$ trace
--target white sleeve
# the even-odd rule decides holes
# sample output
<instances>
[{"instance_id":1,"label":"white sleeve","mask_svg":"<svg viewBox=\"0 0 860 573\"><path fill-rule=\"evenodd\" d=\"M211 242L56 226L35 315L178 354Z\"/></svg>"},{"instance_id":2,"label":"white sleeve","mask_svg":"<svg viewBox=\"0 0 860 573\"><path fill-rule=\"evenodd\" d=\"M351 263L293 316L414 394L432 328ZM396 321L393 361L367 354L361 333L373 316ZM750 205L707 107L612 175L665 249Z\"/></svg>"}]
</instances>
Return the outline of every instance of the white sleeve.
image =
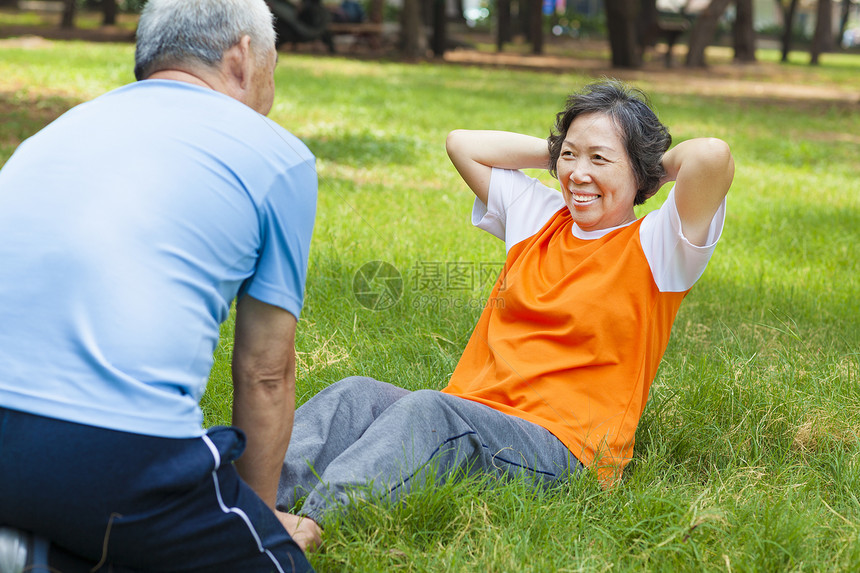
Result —
<instances>
[{"instance_id":1,"label":"white sleeve","mask_svg":"<svg viewBox=\"0 0 860 573\"><path fill-rule=\"evenodd\" d=\"M661 292L682 292L691 288L704 272L719 239L724 225L726 203L724 199L714 216L709 227L705 246L693 245L683 234L675 200L674 186L659 210L649 213L645 218L640 228L640 237L642 246L656 283Z\"/></svg>"},{"instance_id":2,"label":"white sleeve","mask_svg":"<svg viewBox=\"0 0 860 573\"><path fill-rule=\"evenodd\" d=\"M527 176L520 171L493 168L489 185L488 206L476 198L473 206L471 218L473 225L484 230L505 241L507 252L514 245L535 234L564 204L561 193L546 186L537 179Z\"/></svg>"}]
</instances>

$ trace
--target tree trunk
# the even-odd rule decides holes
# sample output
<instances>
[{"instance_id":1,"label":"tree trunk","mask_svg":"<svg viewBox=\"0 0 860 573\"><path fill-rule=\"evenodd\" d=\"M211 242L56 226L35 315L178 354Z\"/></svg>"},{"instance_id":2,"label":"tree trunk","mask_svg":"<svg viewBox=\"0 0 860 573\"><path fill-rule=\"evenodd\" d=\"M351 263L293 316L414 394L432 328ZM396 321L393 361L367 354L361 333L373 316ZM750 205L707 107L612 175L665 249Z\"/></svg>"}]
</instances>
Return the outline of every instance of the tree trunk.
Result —
<instances>
[{"instance_id":1,"label":"tree trunk","mask_svg":"<svg viewBox=\"0 0 860 573\"><path fill-rule=\"evenodd\" d=\"M532 45L532 54L542 54L544 41L543 32L543 0L531 0L530 7L530 15L529 19L530 29L529 37Z\"/></svg>"},{"instance_id":2,"label":"tree trunk","mask_svg":"<svg viewBox=\"0 0 860 573\"><path fill-rule=\"evenodd\" d=\"M712 0L708 6L696 19L690 33L689 48L686 63L686 67L705 67L705 49L711 43L714 38L719 18L723 15L729 3L729 0Z\"/></svg>"},{"instance_id":3,"label":"tree trunk","mask_svg":"<svg viewBox=\"0 0 860 573\"><path fill-rule=\"evenodd\" d=\"M524 37L526 42L531 42L531 17L532 13L530 8L531 6L531 0L518 0L518 12L517 10L518 17L519 31Z\"/></svg>"},{"instance_id":4,"label":"tree trunk","mask_svg":"<svg viewBox=\"0 0 860 573\"><path fill-rule=\"evenodd\" d=\"M511 0L498 0L497 7L498 19L497 42L497 51L503 52L504 44L512 40Z\"/></svg>"},{"instance_id":5,"label":"tree trunk","mask_svg":"<svg viewBox=\"0 0 860 573\"><path fill-rule=\"evenodd\" d=\"M793 38L793 32L794 20L798 4L798 0L791 0L790 5L786 8L780 1L780 5L783 11L784 27L782 38L782 49L781 62L785 63L788 62L789 53L791 49Z\"/></svg>"},{"instance_id":6,"label":"tree trunk","mask_svg":"<svg viewBox=\"0 0 860 573\"><path fill-rule=\"evenodd\" d=\"M75 18L77 6L77 0L64 0L64 7L60 27L66 29L74 28L75 24Z\"/></svg>"},{"instance_id":7,"label":"tree trunk","mask_svg":"<svg viewBox=\"0 0 860 573\"><path fill-rule=\"evenodd\" d=\"M103 26L111 26L116 24L117 18L117 0L103 0Z\"/></svg>"},{"instance_id":8,"label":"tree trunk","mask_svg":"<svg viewBox=\"0 0 860 573\"><path fill-rule=\"evenodd\" d=\"M383 22L384 4L384 0L370 0L369 7L368 17L370 22L380 24Z\"/></svg>"},{"instance_id":9,"label":"tree trunk","mask_svg":"<svg viewBox=\"0 0 860 573\"><path fill-rule=\"evenodd\" d=\"M417 0L420 8L421 20L424 23L428 23L432 26L434 19L435 4L435 0Z\"/></svg>"},{"instance_id":10,"label":"tree trunk","mask_svg":"<svg viewBox=\"0 0 860 573\"><path fill-rule=\"evenodd\" d=\"M407 58L418 59L426 56L427 42L423 28L423 24L421 20L421 8L419 0L404 0L401 12L401 29L400 46L402 55Z\"/></svg>"},{"instance_id":11,"label":"tree trunk","mask_svg":"<svg viewBox=\"0 0 860 573\"><path fill-rule=\"evenodd\" d=\"M639 4L637 0L605 0L605 6L608 32L612 57L612 67L627 68L636 68L641 66L642 56L637 35L637 20L639 9Z\"/></svg>"},{"instance_id":12,"label":"tree trunk","mask_svg":"<svg viewBox=\"0 0 860 573\"><path fill-rule=\"evenodd\" d=\"M840 24L837 38L839 46L845 47L844 42L845 33L847 26L848 19L850 11L851 0L843 0L841 6Z\"/></svg>"},{"instance_id":13,"label":"tree trunk","mask_svg":"<svg viewBox=\"0 0 860 573\"><path fill-rule=\"evenodd\" d=\"M832 13L832 0L818 0L817 14L815 31L810 49L810 64L815 65L819 64L819 58L822 53L832 50L833 44Z\"/></svg>"},{"instance_id":14,"label":"tree trunk","mask_svg":"<svg viewBox=\"0 0 860 573\"><path fill-rule=\"evenodd\" d=\"M456 11L455 20L463 24L467 23L466 22L465 13L465 8L463 0L454 0L455 8L456 8L455 13Z\"/></svg>"},{"instance_id":15,"label":"tree trunk","mask_svg":"<svg viewBox=\"0 0 860 573\"><path fill-rule=\"evenodd\" d=\"M432 48L434 56L441 57L444 55L447 39L446 29L447 19L446 0L433 0L434 9L433 16L433 33Z\"/></svg>"},{"instance_id":16,"label":"tree trunk","mask_svg":"<svg viewBox=\"0 0 860 573\"><path fill-rule=\"evenodd\" d=\"M748 63L756 61L755 48L756 39L754 29L753 4L752 0L736 0L736 18L734 26L734 58L735 62Z\"/></svg>"},{"instance_id":17,"label":"tree trunk","mask_svg":"<svg viewBox=\"0 0 860 573\"><path fill-rule=\"evenodd\" d=\"M640 49L643 54L647 48L654 46L660 34L658 23L658 12L656 4L656 0L642 0L640 13L638 21L637 35Z\"/></svg>"}]
</instances>

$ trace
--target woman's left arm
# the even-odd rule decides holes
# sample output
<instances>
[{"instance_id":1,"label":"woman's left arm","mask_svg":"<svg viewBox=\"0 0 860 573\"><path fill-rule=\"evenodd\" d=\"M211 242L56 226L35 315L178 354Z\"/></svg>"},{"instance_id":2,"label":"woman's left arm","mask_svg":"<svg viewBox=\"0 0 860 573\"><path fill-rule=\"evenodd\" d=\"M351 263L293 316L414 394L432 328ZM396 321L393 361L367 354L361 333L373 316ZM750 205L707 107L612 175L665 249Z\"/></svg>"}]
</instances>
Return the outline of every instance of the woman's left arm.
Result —
<instances>
[{"instance_id":1,"label":"woman's left arm","mask_svg":"<svg viewBox=\"0 0 860 573\"><path fill-rule=\"evenodd\" d=\"M675 199L684 235L693 244L704 245L711 222L731 186L734 173L734 161L729 147L724 141L714 138L700 138L682 142L664 154L663 165L667 173L660 184L675 181Z\"/></svg>"}]
</instances>

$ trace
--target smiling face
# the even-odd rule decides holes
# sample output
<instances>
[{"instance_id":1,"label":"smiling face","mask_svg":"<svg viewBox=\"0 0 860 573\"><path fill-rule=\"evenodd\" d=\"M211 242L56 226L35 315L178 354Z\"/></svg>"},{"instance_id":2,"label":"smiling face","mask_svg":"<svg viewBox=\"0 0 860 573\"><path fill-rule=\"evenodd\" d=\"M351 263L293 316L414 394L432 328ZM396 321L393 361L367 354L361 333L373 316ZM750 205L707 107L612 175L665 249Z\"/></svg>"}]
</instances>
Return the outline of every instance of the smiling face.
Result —
<instances>
[{"instance_id":1,"label":"smiling face","mask_svg":"<svg viewBox=\"0 0 860 573\"><path fill-rule=\"evenodd\" d=\"M588 113L576 117L570 125L562 145L556 168L564 199L573 219L582 230L591 231L615 227L635 220L634 205L637 189L635 178L622 136L611 119L603 113Z\"/></svg>"}]
</instances>

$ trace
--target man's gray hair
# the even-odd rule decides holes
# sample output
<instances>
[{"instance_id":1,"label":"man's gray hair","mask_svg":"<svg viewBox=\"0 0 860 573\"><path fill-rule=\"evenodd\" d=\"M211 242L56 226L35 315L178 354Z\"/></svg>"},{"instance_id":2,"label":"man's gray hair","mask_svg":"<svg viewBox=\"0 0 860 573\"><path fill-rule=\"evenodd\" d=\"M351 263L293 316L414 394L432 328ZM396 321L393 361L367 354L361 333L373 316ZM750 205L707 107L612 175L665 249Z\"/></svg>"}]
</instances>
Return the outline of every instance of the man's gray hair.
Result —
<instances>
[{"instance_id":1,"label":"man's gray hair","mask_svg":"<svg viewBox=\"0 0 860 573\"><path fill-rule=\"evenodd\" d=\"M142 11L138 27L135 60L135 75L138 80L144 79L155 72L178 64L215 67L221 62L224 52L239 42L244 35L250 36L252 49L256 56L262 60L275 46L275 34L272 15L264 0L149 0Z\"/></svg>"}]
</instances>

